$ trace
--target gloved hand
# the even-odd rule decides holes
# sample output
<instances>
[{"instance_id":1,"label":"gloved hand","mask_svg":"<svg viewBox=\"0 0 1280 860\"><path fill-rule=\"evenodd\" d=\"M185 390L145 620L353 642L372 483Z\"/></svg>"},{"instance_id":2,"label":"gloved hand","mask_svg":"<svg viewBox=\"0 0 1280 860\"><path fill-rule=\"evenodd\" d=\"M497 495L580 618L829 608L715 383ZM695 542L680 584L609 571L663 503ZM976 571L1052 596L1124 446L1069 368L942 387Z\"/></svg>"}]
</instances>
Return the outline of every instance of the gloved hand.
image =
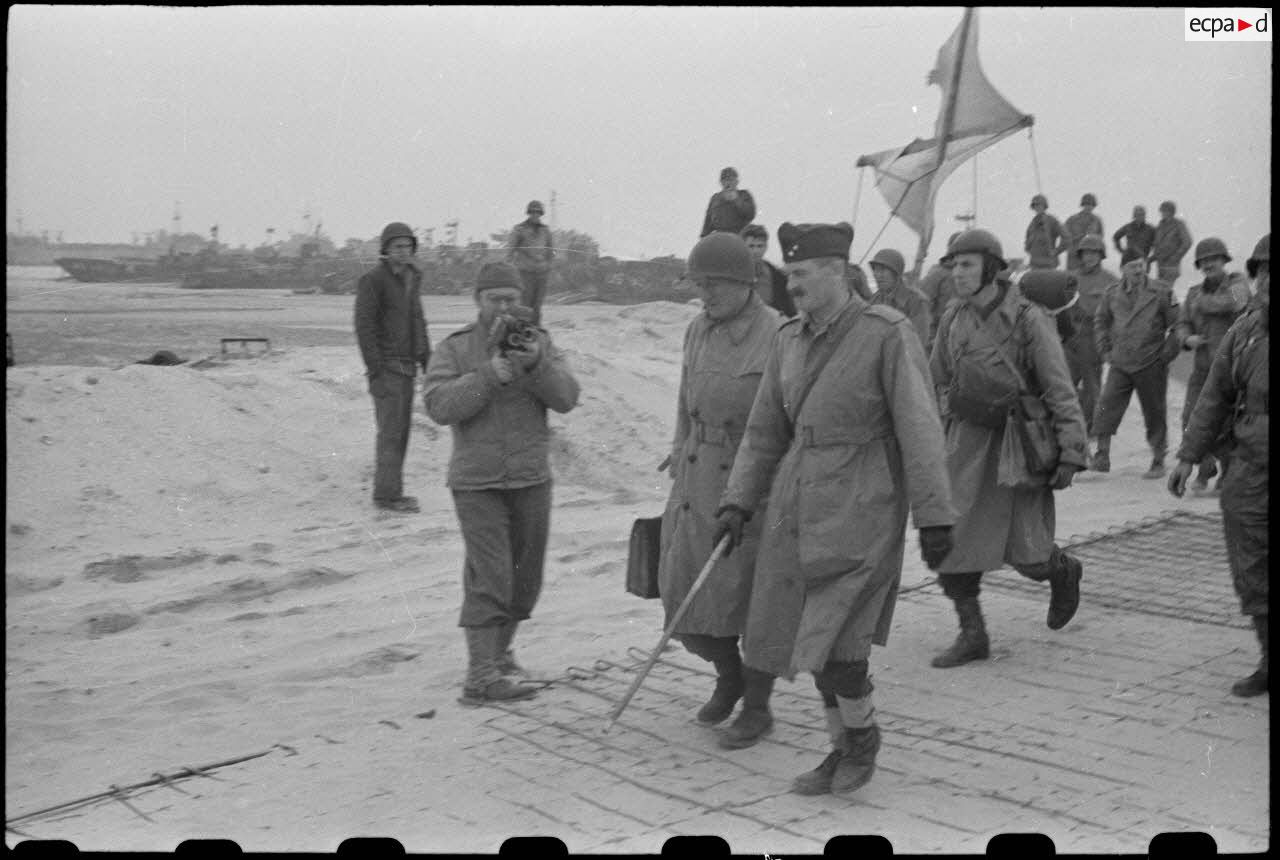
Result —
<instances>
[{"instance_id":1,"label":"gloved hand","mask_svg":"<svg viewBox=\"0 0 1280 860\"><path fill-rule=\"evenodd\" d=\"M1062 490L1068 488L1072 483L1077 467L1071 464L1063 463L1059 463L1049 483L1051 490Z\"/></svg>"},{"instance_id":2,"label":"gloved hand","mask_svg":"<svg viewBox=\"0 0 1280 860\"><path fill-rule=\"evenodd\" d=\"M948 524L938 526L926 526L919 529L919 538L922 559L930 570L936 570L953 548L953 542L952 537L953 527Z\"/></svg>"},{"instance_id":3,"label":"gloved hand","mask_svg":"<svg viewBox=\"0 0 1280 860\"><path fill-rule=\"evenodd\" d=\"M713 539L713 547L718 546L723 538L728 534L729 540L724 553L725 558L741 543L743 527L751 514L736 506L730 505L721 508L716 512L717 522Z\"/></svg>"},{"instance_id":4,"label":"gloved hand","mask_svg":"<svg viewBox=\"0 0 1280 860\"><path fill-rule=\"evenodd\" d=\"M1195 464L1184 460L1180 460L1169 475L1167 486L1170 493L1179 498L1183 497L1186 489L1187 482L1194 468Z\"/></svg>"}]
</instances>

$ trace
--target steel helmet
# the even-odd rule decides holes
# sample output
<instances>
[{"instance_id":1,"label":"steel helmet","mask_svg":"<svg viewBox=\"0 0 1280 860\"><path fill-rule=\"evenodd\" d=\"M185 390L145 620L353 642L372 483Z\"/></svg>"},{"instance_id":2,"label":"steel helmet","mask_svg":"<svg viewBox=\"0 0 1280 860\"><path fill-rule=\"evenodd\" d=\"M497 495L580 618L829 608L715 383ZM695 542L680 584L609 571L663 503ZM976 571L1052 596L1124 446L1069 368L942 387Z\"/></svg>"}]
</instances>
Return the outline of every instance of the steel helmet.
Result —
<instances>
[{"instance_id":1,"label":"steel helmet","mask_svg":"<svg viewBox=\"0 0 1280 860\"><path fill-rule=\"evenodd\" d=\"M1096 207L1098 204L1095 195L1091 193L1085 193L1082 197L1080 203L1081 207L1087 205Z\"/></svg>"},{"instance_id":2,"label":"steel helmet","mask_svg":"<svg viewBox=\"0 0 1280 860\"><path fill-rule=\"evenodd\" d=\"M1104 259L1106 256L1106 250L1104 241L1100 235L1091 233L1085 235L1080 239L1076 249L1077 256L1086 251L1098 251Z\"/></svg>"},{"instance_id":3,"label":"steel helmet","mask_svg":"<svg viewBox=\"0 0 1280 860\"><path fill-rule=\"evenodd\" d=\"M416 253L417 246L417 239L412 230L408 225L402 222L393 222L385 226L381 234L381 253L385 255L388 246L393 239L400 238L408 238L413 240L413 248Z\"/></svg>"},{"instance_id":4,"label":"steel helmet","mask_svg":"<svg viewBox=\"0 0 1280 860\"><path fill-rule=\"evenodd\" d=\"M895 272L899 277L903 276L905 269L905 261L903 255L899 252L893 249L886 248L877 252L870 262L871 265L881 265Z\"/></svg>"},{"instance_id":5,"label":"steel helmet","mask_svg":"<svg viewBox=\"0 0 1280 860\"><path fill-rule=\"evenodd\" d=\"M1171 215L1176 214L1176 205L1174 201L1170 200L1165 200L1160 204L1159 209L1162 212L1166 212Z\"/></svg>"},{"instance_id":6,"label":"steel helmet","mask_svg":"<svg viewBox=\"0 0 1280 860\"><path fill-rule=\"evenodd\" d=\"M1196 246L1194 258L1196 268L1200 268L1201 261L1207 258L1215 256L1222 256L1225 262L1230 262L1232 259L1228 252L1225 244L1221 239L1214 237L1202 239Z\"/></svg>"},{"instance_id":7,"label":"steel helmet","mask_svg":"<svg viewBox=\"0 0 1280 860\"><path fill-rule=\"evenodd\" d=\"M1051 311L1057 311L1069 305L1076 294L1077 288L1077 278L1067 271L1044 269L1033 269L1024 273L1019 281L1019 288L1025 297Z\"/></svg>"},{"instance_id":8,"label":"steel helmet","mask_svg":"<svg viewBox=\"0 0 1280 860\"><path fill-rule=\"evenodd\" d=\"M963 253L982 253L998 261L1001 268L1007 268L1007 263L1003 256L1002 246L998 239L990 232L982 229L971 229L961 233L950 245L944 261L952 261L956 255Z\"/></svg>"},{"instance_id":9,"label":"steel helmet","mask_svg":"<svg viewBox=\"0 0 1280 860\"><path fill-rule=\"evenodd\" d=\"M1048 205L1047 198L1042 194L1035 194L1031 200L1030 208L1034 208L1038 204L1043 204L1047 209Z\"/></svg>"},{"instance_id":10,"label":"steel helmet","mask_svg":"<svg viewBox=\"0 0 1280 860\"><path fill-rule=\"evenodd\" d=\"M702 238L693 248L688 258L687 266L688 276L695 278L722 278L748 285L753 284L756 278L755 260L743 239L735 233L716 231Z\"/></svg>"},{"instance_id":11,"label":"steel helmet","mask_svg":"<svg viewBox=\"0 0 1280 860\"><path fill-rule=\"evenodd\" d=\"M1269 268L1269 244L1270 234L1267 234L1259 240L1251 256L1246 262L1246 268L1251 278L1256 278L1259 267L1259 263L1267 263Z\"/></svg>"}]
</instances>

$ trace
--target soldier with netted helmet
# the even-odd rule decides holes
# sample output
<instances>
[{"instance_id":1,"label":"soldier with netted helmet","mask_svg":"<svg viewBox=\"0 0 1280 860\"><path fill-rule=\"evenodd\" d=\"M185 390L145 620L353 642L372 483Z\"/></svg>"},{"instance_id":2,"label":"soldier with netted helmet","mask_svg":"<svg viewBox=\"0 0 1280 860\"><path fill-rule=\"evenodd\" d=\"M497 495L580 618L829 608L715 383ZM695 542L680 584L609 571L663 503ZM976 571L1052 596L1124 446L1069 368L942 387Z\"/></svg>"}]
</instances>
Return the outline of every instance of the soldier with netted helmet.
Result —
<instances>
[{"instance_id":1,"label":"soldier with netted helmet","mask_svg":"<svg viewBox=\"0 0 1280 860\"><path fill-rule=\"evenodd\" d=\"M1250 260L1250 272L1257 278L1255 301L1251 310L1236 321L1224 335L1185 430L1178 453L1179 462L1169 477L1169 490L1180 498L1195 465L1226 435L1231 466L1227 470L1220 497L1225 540L1234 587L1240 600L1242 614L1251 617L1262 656L1254 673L1233 683L1231 693L1245 698L1269 692L1269 474L1269 234L1259 244Z\"/></svg>"},{"instance_id":2,"label":"soldier with netted helmet","mask_svg":"<svg viewBox=\"0 0 1280 860\"><path fill-rule=\"evenodd\" d=\"M1106 255L1105 243L1101 234L1090 233L1080 239L1075 254L1077 265L1072 273L1076 280L1077 302L1068 312L1074 334L1063 343L1074 386L1080 399L1089 439L1094 440L1093 418L1101 388L1102 362L1095 345L1094 318L1103 295L1108 287L1119 280L1117 275L1101 264ZM1101 458L1095 463L1091 456L1090 466L1100 471L1107 471L1110 464Z\"/></svg>"},{"instance_id":3,"label":"soldier with netted helmet","mask_svg":"<svg viewBox=\"0 0 1280 860\"><path fill-rule=\"evenodd\" d=\"M545 297L550 270L555 255L553 234L549 227L541 221L545 208L539 200L532 200L527 204L526 211L527 219L513 228L509 238L507 260L519 271L523 286L522 305L532 310L532 319L535 325L541 325L541 310Z\"/></svg>"},{"instance_id":4,"label":"soldier with netted helmet","mask_svg":"<svg viewBox=\"0 0 1280 860\"><path fill-rule=\"evenodd\" d=\"M579 386L564 356L544 329L530 326L531 310L520 305L524 286L516 269L508 263L490 262L480 268L475 285L476 320L443 339L432 358L425 382L425 408L430 419L450 428L453 444L447 475L464 543L463 600L458 623L464 630L469 662L460 703L470 707L534 696L537 688L517 680L523 673L511 646L519 624L530 617L541 592L550 521L552 491L547 410L566 413L578 404Z\"/></svg>"},{"instance_id":5,"label":"soldier with netted helmet","mask_svg":"<svg viewBox=\"0 0 1280 860\"><path fill-rule=\"evenodd\" d=\"M877 287L870 299L870 304L885 304L898 310L908 317L923 345L927 343L932 327L927 299L920 291L905 282L905 260L902 254L894 249L887 248L877 251L869 265Z\"/></svg>"},{"instance_id":6,"label":"soldier with netted helmet","mask_svg":"<svg viewBox=\"0 0 1280 860\"><path fill-rule=\"evenodd\" d=\"M1033 269L1058 268L1058 257L1068 249L1068 240L1061 224L1056 217L1048 213L1048 200L1043 194L1035 194L1031 200L1030 207L1035 213L1026 230L1024 249L1028 255L1028 266Z\"/></svg>"},{"instance_id":7,"label":"soldier with netted helmet","mask_svg":"<svg viewBox=\"0 0 1280 860\"><path fill-rule=\"evenodd\" d=\"M1181 306L1176 331L1177 339L1183 351L1192 351L1194 355L1193 368L1188 383L1180 427L1185 431L1217 350L1228 329L1249 304L1251 296L1246 279L1242 272L1228 272L1225 267L1232 259L1224 242L1214 236L1197 242L1194 255L1195 266L1204 276L1202 281L1190 287ZM1220 490L1226 465L1219 452L1211 450L1200 461L1196 477L1191 486L1197 494L1210 492L1209 481L1218 476L1214 490Z\"/></svg>"},{"instance_id":8,"label":"soldier with netted helmet","mask_svg":"<svg viewBox=\"0 0 1280 860\"><path fill-rule=\"evenodd\" d=\"M1088 235L1104 236L1103 220L1093 212L1098 204L1096 196L1090 192L1082 196L1080 203L1081 210L1068 217L1063 224L1063 228L1067 243L1066 252L1066 269L1073 272L1081 267L1081 260L1078 255L1081 240Z\"/></svg>"},{"instance_id":9,"label":"soldier with netted helmet","mask_svg":"<svg viewBox=\"0 0 1280 860\"><path fill-rule=\"evenodd\" d=\"M1008 565L1033 581L1049 581L1051 592L1046 624L1055 631L1069 622L1078 608L1082 564L1054 543L1056 524L1054 492L1068 487L1085 463L1085 422L1055 327L1042 309L997 276L1006 266L1000 241L987 230L975 229L962 233L948 250L958 299L948 307L940 324L930 363L935 382L946 389L944 422L952 498L958 513L953 549L937 569L944 593L954 602L961 630L954 644L932 660L933 667L953 667L989 657L989 639L978 600L983 573ZM1049 414L1060 452L1058 464L1051 471L1033 474L1002 468L1001 459L1010 409L1023 408L1022 395L1032 397Z\"/></svg>"},{"instance_id":10,"label":"soldier with netted helmet","mask_svg":"<svg viewBox=\"0 0 1280 860\"><path fill-rule=\"evenodd\" d=\"M715 542L728 535L735 553L754 523L761 534L743 645L744 664L772 676L793 677L798 672L812 672L823 702L833 750L819 766L795 779L797 793L851 795L872 778L881 737L872 706L869 661L872 645L886 643L900 579L908 510L912 512L927 565L934 566L948 552L953 514L942 451L943 439L921 343L904 315L891 307L869 304L851 292L844 275L854 229L848 224L784 224L777 232L799 316L779 328L720 505ZM762 722L772 726L772 716L760 714Z\"/></svg>"},{"instance_id":11,"label":"soldier with netted helmet","mask_svg":"<svg viewBox=\"0 0 1280 860\"><path fill-rule=\"evenodd\" d=\"M1181 261L1192 247L1191 235L1183 219L1176 217L1176 203L1171 200L1164 200L1160 205L1161 220L1155 225L1154 243L1151 250L1151 258L1155 261L1157 268L1156 277L1166 283L1172 288L1180 275L1181 271L1180 267Z\"/></svg>"},{"instance_id":12,"label":"soldier with netted helmet","mask_svg":"<svg viewBox=\"0 0 1280 860\"><path fill-rule=\"evenodd\" d=\"M686 598L713 548L717 505L728 478L781 316L761 300L755 289L757 264L742 237L728 232L712 232L698 242L688 256L687 275L702 296L702 310L685 332L674 436L669 462L673 485L663 517L658 585L668 625ZM743 663L738 643L746 621L763 515L745 527L741 546L729 557L721 559L692 599L674 634L687 650L714 665L717 675L713 693L696 714L697 722L711 727L730 718L739 699L745 707L719 740L725 748L752 746L769 726L768 707L774 676Z\"/></svg>"},{"instance_id":13,"label":"soldier with netted helmet","mask_svg":"<svg viewBox=\"0 0 1280 860\"><path fill-rule=\"evenodd\" d=\"M353 318L358 345L365 365L369 391L374 401L377 427L373 497L376 508L399 513L414 513L420 510L417 498L403 494L403 468L409 436L416 374L427 367L431 352L420 294L422 275L414 260L418 242L411 228L401 221L388 224L381 233L381 263L358 280Z\"/></svg>"}]
</instances>

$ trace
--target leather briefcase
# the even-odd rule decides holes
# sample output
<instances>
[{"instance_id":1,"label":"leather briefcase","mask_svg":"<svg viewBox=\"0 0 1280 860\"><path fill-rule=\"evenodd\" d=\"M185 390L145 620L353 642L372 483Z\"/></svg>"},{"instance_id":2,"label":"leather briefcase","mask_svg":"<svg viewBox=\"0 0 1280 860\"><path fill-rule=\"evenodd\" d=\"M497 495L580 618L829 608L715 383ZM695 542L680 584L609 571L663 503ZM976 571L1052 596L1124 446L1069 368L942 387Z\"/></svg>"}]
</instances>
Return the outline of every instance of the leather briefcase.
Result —
<instances>
[{"instance_id":1,"label":"leather briefcase","mask_svg":"<svg viewBox=\"0 0 1280 860\"><path fill-rule=\"evenodd\" d=\"M659 561L661 549L661 517L638 519L634 521L630 537L626 576L626 591L642 598L650 599L659 597L658 579Z\"/></svg>"}]
</instances>

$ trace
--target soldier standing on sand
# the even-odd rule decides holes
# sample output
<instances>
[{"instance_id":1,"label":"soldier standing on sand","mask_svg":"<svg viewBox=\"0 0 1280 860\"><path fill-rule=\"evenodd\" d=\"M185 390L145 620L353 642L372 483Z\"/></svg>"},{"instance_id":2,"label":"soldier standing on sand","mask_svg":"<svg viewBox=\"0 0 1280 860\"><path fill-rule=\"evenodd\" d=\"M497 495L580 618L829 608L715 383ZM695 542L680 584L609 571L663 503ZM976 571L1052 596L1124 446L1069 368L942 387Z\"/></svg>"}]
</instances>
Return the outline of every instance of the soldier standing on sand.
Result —
<instances>
[{"instance_id":1,"label":"soldier standing on sand","mask_svg":"<svg viewBox=\"0 0 1280 860\"><path fill-rule=\"evenodd\" d=\"M959 515L953 550L938 568L943 591L955 604L961 630L953 645L932 660L934 667L946 668L989 657L989 641L978 599L982 574L1007 564L1031 580L1050 583L1051 595L1046 624L1055 631L1070 621L1078 606L1082 563L1056 545L1054 491L1070 487L1075 472L1084 467L1085 425L1056 330L1042 309L996 276L1006 266L999 240L986 230L964 231L950 248L957 297L941 320L930 362L934 381L947 389L946 448L953 500ZM1058 467L1037 486L1003 486L999 480L999 461L1008 413L1023 390L1037 397L1049 411L1061 452Z\"/></svg>"},{"instance_id":2,"label":"soldier standing on sand","mask_svg":"<svg viewBox=\"0 0 1280 860\"><path fill-rule=\"evenodd\" d=\"M755 260L755 289L765 303L787 318L795 316L796 310L787 288L787 275L763 258L768 245L768 233L762 225L752 224L744 228L741 235Z\"/></svg>"},{"instance_id":3,"label":"soldier standing on sand","mask_svg":"<svg viewBox=\"0 0 1280 860\"><path fill-rule=\"evenodd\" d=\"M756 214L756 204L750 192L745 189L738 189L739 175L734 167L725 167L720 174L721 191L712 195L709 201L700 234L700 238L717 231L728 232L738 234L751 223Z\"/></svg>"},{"instance_id":4,"label":"soldier standing on sand","mask_svg":"<svg viewBox=\"0 0 1280 860\"><path fill-rule=\"evenodd\" d=\"M878 290L870 298L870 304L883 304L895 308L908 317L923 345L928 337L932 327L927 300L921 292L904 282L905 261L901 253L892 249L880 249L869 263Z\"/></svg>"},{"instance_id":5,"label":"soldier standing on sand","mask_svg":"<svg viewBox=\"0 0 1280 860\"><path fill-rule=\"evenodd\" d=\"M1165 475L1164 461L1167 448L1167 401L1168 357L1164 351L1166 337L1176 323L1177 309L1170 289L1164 282L1147 278L1147 257L1132 246L1122 253L1122 281L1108 287L1096 310L1093 328L1097 352L1109 366L1106 382L1097 405L1097 414L1093 423L1098 442L1093 468L1102 472L1110 471L1110 443L1125 413L1132 394L1136 389L1146 428L1146 437L1153 456L1152 464L1143 477L1151 480Z\"/></svg>"},{"instance_id":6,"label":"soldier standing on sand","mask_svg":"<svg viewBox=\"0 0 1280 860\"><path fill-rule=\"evenodd\" d=\"M514 227L510 235L507 261L516 267L523 283L522 304L533 312L532 320L535 325L541 325L541 309L545 296L551 263L554 256L554 242L552 232L541 220L544 210L543 203L534 199L526 206L527 219Z\"/></svg>"},{"instance_id":7,"label":"soldier standing on sand","mask_svg":"<svg viewBox=\"0 0 1280 860\"><path fill-rule=\"evenodd\" d=\"M1097 350L1094 333L1094 317L1103 295L1108 287L1120 279L1100 263L1105 257L1105 242L1100 234L1088 234L1081 239L1076 253L1078 268L1072 273L1076 279L1077 303L1067 312L1075 333L1063 344L1074 386L1079 396L1089 438L1093 438L1093 418L1101 386L1102 362ZM1107 471L1110 462L1100 460L1090 466L1100 471Z\"/></svg>"},{"instance_id":8,"label":"soldier standing on sand","mask_svg":"<svg viewBox=\"0 0 1280 860\"><path fill-rule=\"evenodd\" d=\"M1028 224L1024 245L1024 249L1028 255L1028 266L1034 269L1057 269L1059 256L1067 247L1067 240L1061 225L1058 220L1047 212L1048 207L1047 198L1041 194L1035 194L1031 201L1031 208L1036 213Z\"/></svg>"},{"instance_id":9,"label":"soldier standing on sand","mask_svg":"<svg viewBox=\"0 0 1280 860\"><path fill-rule=\"evenodd\" d=\"M1196 402L1222 338L1235 320L1245 309L1251 297L1243 275L1238 272L1227 273L1224 266L1232 259L1221 239L1211 237L1200 241L1195 249L1195 265L1204 275L1203 281L1190 287L1182 304L1176 330L1182 350L1194 350L1194 366L1188 382L1180 427L1185 432ZM1200 493L1208 491L1208 481L1220 472L1217 462L1217 452L1210 450L1198 461L1200 466L1191 490ZM1221 489L1221 476L1216 489Z\"/></svg>"},{"instance_id":10,"label":"soldier standing on sand","mask_svg":"<svg viewBox=\"0 0 1280 860\"><path fill-rule=\"evenodd\" d=\"M688 277L697 284L704 308L686 330L670 473L674 481L663 519L659 587L668 625L705 563L716 525L716 507L725 486L781 318L755 292L756 262L743 240L733 233L715 232L699 240L688 258ZM722 559L691 602L675 634L688 651L714 664L717 674L714 693L697 714L698 723L712 726L727 720L739 699L744 699L744 710L719 741L723 747L738 748L753 745L767 727L768 705L775 676L743 665L737 642L745 627L762 516L746 528L742 544L732 558Z\"/></svg>"},{"instance_id":11,"label":"soldier standing on sand","mask_svg":"<svg viewBox=\"0 0 1280 860\"><path fill-rule=\"evenodd\" d=\"M1157 265L1157 278L1172 287L1180 275L1180 262L1192 246L1192 239L1185 222L1175 216L1176 208L1174 201L1166 200L1160 206L1161 219L1154 228L1155 236L1151 254Z\"/></svg>"},{"instance_id":12,"label":"soldier standing on sand","mask_svg":"<svg viewBox=\"0 0 1280 860\"><path fill-rule=\"evenodd\" d=\"M853 231L849 224L784 225L777 231L799 315L779 328L719 510L715 542L727 534L740 546L748 520L764 519L743 645L743 662L764 673L791 678L798 671L812 672L823 700L833 751L817 768L796 778L796 793L849 795L872 779L880 741L868 671L871 645L886 643L901 573L908 505L912 511L926 562L932 568L948 553L953 515L942 450L943 440L923 351L906 317L892 308L870 305L850 293L844 272Z\"/></svg>"},{"instance_id":13,"label":"soldier standing on sand","mask_svg":"<svg viewBox=\"0 0 1280 860\"><path fill-rule=\"evenodd\" d=\"M376 508L403 513L419 512L417 498L403 495L402 476L409 435L416 371L427 367L431 352L420 296L421 273L412 260L417 248L417 240L408 224L394 222L383 228L381 239L382 263L359 279L354 310L354 323L357 340L366 368L369 390L374 400L377 431L373 500Z\"/></svg>"},{"instance_id":14,"label":"soldier standing on sand","mask_svg":"<svg viewBox=\"0 0 1280 860\"><path fill-rule=\"evenodd\" d=\"M504 350L498 338L520 300L523 286L516 270L507 263L488 263L479 270L475 288L478 319L443 340L428 367L425 389L425 409L434 422L451 427L453 443L447 481L452 493L466 551L463 578L464 595L459 624L464 629L470 662L460 703L471 706L532 696L536 688L507 679L521 672L510 647L519 623L530 616L541 590L551 508L551 476L548 458L547 408L564 413L575 407L580 389L564 358L542 328L525 348Z\"/></svg>"},{"instance_id":15,"label":"soldier standing on sand","mask_svg":"<svg viewBox=\"0 0 1280 860\"><path fill-rule=\"evenodd\" d=\"M1066 219L1063 226L1067 242L1067 270L1072 272L1081 267L1081 261L1077 253L1082 239L1088 235L1104 236L1103 221L1093 212L1097 205L1097 198L1091 193L1085 193L1080 202L1081 210Z\"/></svg>"},{"instance_id":16,"label":"soldier standing on sand","mask_svg":"<svg viewBox=\"0 0 1280 860\"><path fill-rule=\"evenodd\" d=\"M1235 322L1223 338L1178 449L1178 463L1168 481L1169 491L1181 498L1195 463L1207 455L1224 425L1231 425L1233 466L1226 473L1220 500L1226 545L1233 581L1244 614L1252 619L1262 656L1255 672L1231 685L1235 696L1256 696L1269 691L1269 647L1268 640L1269 588L1269 271L1258 274L1255 308ZM1250 259L1251 269L1265 261L1255 257Z\"/></svg>"}]
</instances>

